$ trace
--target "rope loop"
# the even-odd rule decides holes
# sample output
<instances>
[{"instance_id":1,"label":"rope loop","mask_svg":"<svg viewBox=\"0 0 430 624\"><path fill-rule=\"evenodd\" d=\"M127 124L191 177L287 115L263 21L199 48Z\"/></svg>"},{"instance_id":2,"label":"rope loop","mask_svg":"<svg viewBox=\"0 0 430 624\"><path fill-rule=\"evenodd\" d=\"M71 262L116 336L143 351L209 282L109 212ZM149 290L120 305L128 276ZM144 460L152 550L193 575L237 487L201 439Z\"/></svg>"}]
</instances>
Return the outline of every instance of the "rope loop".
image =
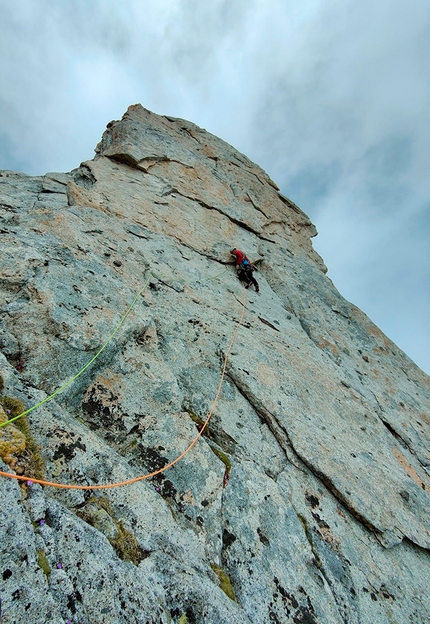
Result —
<instances>
[{"instance_id":1,"label":"rope loop","mask_svg":"<svg viewBox=\"0 0 430 624\"><path fill-rule=\"evenodd\" d=\"M148 479L166 471L177 463L190 452L201 436L208 425L216 407L221 391L227 365L228 357L236 338L240 326L242 325L246 309L246 291L244 287L244 293L241 316L235 328L230 342L225 354L220 380L214 401L205 421L196 436L185 450L179 456L163 467L153 472L139 476L120 482L98 485L78 485L47 481L26 476L0 471L0 476L42 485L63 489L86 490L91 490L110 489L127 485ZM146 281L144 286L135 298L118 325L98 352L74 377L48 397L28 410L1 425L4 426L25 415L47 402L67 387L85 371L89 367L105 348L124 322L139 296L145 289L150 282L151 274Z\"/></svg>"}]
</instances>

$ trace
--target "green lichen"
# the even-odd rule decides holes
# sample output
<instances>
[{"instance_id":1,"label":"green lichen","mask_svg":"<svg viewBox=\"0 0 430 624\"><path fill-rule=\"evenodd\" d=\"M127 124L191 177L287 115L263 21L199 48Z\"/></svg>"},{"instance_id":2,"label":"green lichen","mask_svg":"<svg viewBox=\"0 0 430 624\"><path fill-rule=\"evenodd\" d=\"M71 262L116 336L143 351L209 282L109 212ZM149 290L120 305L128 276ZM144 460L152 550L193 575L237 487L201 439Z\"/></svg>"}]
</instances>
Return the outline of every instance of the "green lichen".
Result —
<instances>
[{"instance_id":1,"label":"green lichen","mask_svg":"<svg viewBox=\"0 0 430 624\"><path fill-rule=\"evenodd\" d=\"M229 458L225 453L214 446L210 444L210 447L214 454L223 462L225 466L226 474L229 476L231 469L231 462Z\"/></svg>"},{"instance_id":2,"label":"green lichen","mask_svg":"<svg viewBox=\"0 0 430 624\"><path fill-rule=\"evenodd\" d=\"M76 510L77 515L90 525L100 530L99 519L95 513L91 510L91 506L95 506L107 513L115 525L116 531L115 537L107 536L117 555L122 560L131 562L136 566L150 554L142 548L134 534L125 527L122 521L117 520L114 516L112 508L108 499L104 497L90 497L86 502L86 508Z\"/></svg>"},{"instance_id":3,"label":"green lichen","mask_svg":"<svg viewBox=\"0 0 430 624\"><path fill-rule=\"evenodd\" d=\"M111 507L110 501L105 497L101 497L91 496L87 501L87 503L93 503L97 505L99 507L103 509L112 517L113 515L113 511Z\"/></svg>"},{"instance_id":4,"label":"green lichen","mask_svg":"<svg viewBox=\"0 0 430 624\"><path fill-rule=\"evenodd\" d=\"M224 463L225 467L225 471L223 481L223 488L226 487L230 478L231 462L227 454L226 454L212 444L209 445L214 454Z\"/></svg>"},{"instance_id":5,"label":"green lichen","mask_svg":"<svg viewBox=\"0 0 430 624\"><path fill-rule=\"evenodd\" d=\"M0 403L5 411L6 411L8 415L8 419L12 419L25 411L25 406L23 402L19 399L12 397L4 396L0 396ZM20 418L19 420L14 422L19 422Z\"/></svg>"},{"instance_id":6,"label":"green lichen","mask_svg":"<svg viewBox=\"0 0 430 624\"><path fill-rule=\"evenodd\" d=\"M226 572L221 567L216 564L211 564L211 568L218 578L220 583L220 588L231 600L236 601L236 599L232 585L230 580Z\"/></svg>"},{"instance_id":7,"label":"green lichen","mask_svg":"<svg viewBox=\"0 0 430 624\"><path fill-rule=\"evenodd\" d=\"M191 409L187 408L186 409L186 410L189 415L191 419L196 425L198 430L201 431L201 430L205 424L205 420L204 420L196 414ZM202 434L204 436L210 438L212 437L211 433L208 426L206 426Z\"/></svg>"},{"instance_id":8,"label":"green lichen","mask_svg":"<svg viewBox=\"0 0 430 624\"><path fill-rule=\"evenodd\" d=\"M143 550L134 534L124 527L122 521L117 521L114 519L115 524L118 531L118 537L109 540L119 558L123 560L132 562L136 566L144 559L148 556L149 553Z\"/></svg>"},{"instance_id":9,"label":"green lichen","mask_svg":"<svg viewBox=\"0 0 430 624\"><path fill-rule=\"evenodd\" d=\"M179 619L178 622L178 624L189 624L189 621L187 617L186 613L183 613Z\"/></svg>"},{"instance_id":10,"label":"green lichen","mask_svg":"<svg viewBox=\"0 0 430 624\"><path fill-rule=\"evenodd\" d=\"M307 539L313 551L314 548L313 537L307 520L302 514L298 513L297 516L303 528Z\"/></svg>"},{"instance_id":11,"label":"green lichen","mask_svg":"<svg viewBox=\"0 0 430 624\"><path fill-rule=\"evenodd\" d=\"M51 568L48 561L44 550L38 548L37 553L37 561L39 566L42 570L47 578L48 578L51 572Z\"/></svg>"},{"instance_id":12,"label":"green lichen","mask_svg":"<svg viewBox=\"0 0 430 624\"><path fill-rule=\"evenodd\" d=\"M307 539L311 549L314 556L313 562L315 566L321 568L322 566L322 562L320 558L315 549L315 547L312 532L309 527L309 524L306 518L301 514L297 514L297 516L302 525Z\"/></svg>"},{"instance_id":13,"label":"green lichen","mask_svg":"<svg viewBox=\"0 0 430 624\"><path fill-rule=\"evenodd\" d=\"M129 443L127 447L126 448L127 451L129 448L133 448L137 446L138 444L138 440L136 439L132 439Z\"/></svg>"},{"instance_id":14,"label":"green lichen","mask_svg":"<svg viewBox=\"0 0 430 624\"><path fill-rule=\"evenodd\" d=\"M45 462L40 452L40 448L31 434L28 420L26 416L23 416L6 427L0 429L0 446L2 449L1 456L14 470L20 474L25 474L36 479L43 479L45 472ZM21 414L25 411L25 405L21 400L13 397L3 396L0 399L0 405L8 420L12 419Z\"/></svg>"},{"instance_id":15,"label":"green lichen","mask_svg":"<svg viewBox=\"0 0 430 624\"><path fill-rule=\"evenodd\" d=\"M0 458L14 470L17 470L18 466L18 459L21 454L25 452L26 446L25 436L12 424L8 426L0 428ZM0 409L0 422L5 422L8 420L8 416L3 409Z\"/></svg>"}]
</instances>

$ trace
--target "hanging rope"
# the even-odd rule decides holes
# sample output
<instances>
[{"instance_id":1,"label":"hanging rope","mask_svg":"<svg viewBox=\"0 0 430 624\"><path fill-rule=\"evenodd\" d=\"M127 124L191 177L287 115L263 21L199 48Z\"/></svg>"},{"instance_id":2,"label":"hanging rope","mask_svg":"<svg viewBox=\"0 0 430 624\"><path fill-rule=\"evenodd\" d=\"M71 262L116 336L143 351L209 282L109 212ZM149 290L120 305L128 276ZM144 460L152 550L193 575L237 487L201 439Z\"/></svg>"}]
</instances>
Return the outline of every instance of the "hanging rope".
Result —
<instances>
[{"instance_id":1,"label":"hanging rope","mask_svg":"<svg viewBox=\"0 0 430 624\"><path fill-rule=\"evenodd\" d=\"M122 326L135 304L137 300L147 287L152 276L150 273L143 287L135 297L117 326L100 349L86 365L73 377L53 393L35 405L16 416L0 424L0 428L7 426L9 424L30 413L46 403L62 392L86 371L89 366L94 363L94 362L105 349Z\"/></svg>"},{"instance_id":2,"label":"hanging rope","mask_svg":"<svg viewBox=\"0 0 430 624\"><path fill-rule=\"evenodd\" d=\"M236 338L238 330L242 323L245 314L246 306L246 291L244 287L244 293L241 316L236 326L224 357L223 367L220 380L215 398L211 408L203 425L196 436L185 450L179 456L162 468L150 473L142 475L123 481L114 483L99 485L76 485L47 481L26 476L0 471L0 476L63 489L87 490L110 489L127 485L143 480L148 479L164 472L173 466L186 456L202 435L208 424L217 404L221 391L226 369L229 354ZM62 388L63 389L81 374L106 346L113 335L119 329L119 325L99 352L84 369ZM127 311L120 324L123 322L137 299L138 294L135 299ZM60 392L58 391L39 404L42 404ZM144 290L149 282L149 277L147 283L139 294ZM22 416L29 411L19 415Z\"/></svg>"}]
</instances>

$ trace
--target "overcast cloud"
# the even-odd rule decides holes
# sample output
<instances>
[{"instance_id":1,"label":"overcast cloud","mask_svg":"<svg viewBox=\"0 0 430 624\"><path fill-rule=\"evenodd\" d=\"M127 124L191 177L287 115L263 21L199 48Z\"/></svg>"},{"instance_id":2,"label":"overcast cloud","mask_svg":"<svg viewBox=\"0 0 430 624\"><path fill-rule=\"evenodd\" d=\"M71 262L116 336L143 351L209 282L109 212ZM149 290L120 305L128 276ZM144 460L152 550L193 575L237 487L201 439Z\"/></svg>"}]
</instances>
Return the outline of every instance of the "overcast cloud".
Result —
<instances>
[{"instance_id":1,"label":"overcast cloud","mask_svg":"<svg viewBox=\"0 0 430 624\"><path fill-rule=\"evenodd\" d=\"M155 112L189 119L229 142L263 167L287 195L309 215L320 232L314 242L341 294L365 311L375 323L428 373L430 369L430 6L429 0L210 0L19 0L0 0L0 167L33 174L70 170L91 157L108 121L120 118L130 104L138 102Z\"/></svg>"}]
</instances>

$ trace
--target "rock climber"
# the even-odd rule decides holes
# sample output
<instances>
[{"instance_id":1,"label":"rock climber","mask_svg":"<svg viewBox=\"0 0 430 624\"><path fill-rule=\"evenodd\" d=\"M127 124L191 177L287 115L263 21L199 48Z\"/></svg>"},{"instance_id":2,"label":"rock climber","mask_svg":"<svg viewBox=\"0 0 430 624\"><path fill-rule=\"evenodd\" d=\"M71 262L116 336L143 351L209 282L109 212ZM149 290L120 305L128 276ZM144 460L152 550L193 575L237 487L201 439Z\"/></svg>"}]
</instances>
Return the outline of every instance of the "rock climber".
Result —
<instances>
[{"instance_id":1,"label":"rock climber","mask_svg":"<svg viewBox=\"0 0 430 624\"><path fill-rule=\"evenodd\" d=\"M240 281L245 282L245 288L249 288L251 284L254 285L256 292L259 292L259 286L257 281L253 276L253 272L255 268L245 254L241 250L234 248L229 252L234 256L235 260L236 267Z\"/></svg>"}]
</instances>

